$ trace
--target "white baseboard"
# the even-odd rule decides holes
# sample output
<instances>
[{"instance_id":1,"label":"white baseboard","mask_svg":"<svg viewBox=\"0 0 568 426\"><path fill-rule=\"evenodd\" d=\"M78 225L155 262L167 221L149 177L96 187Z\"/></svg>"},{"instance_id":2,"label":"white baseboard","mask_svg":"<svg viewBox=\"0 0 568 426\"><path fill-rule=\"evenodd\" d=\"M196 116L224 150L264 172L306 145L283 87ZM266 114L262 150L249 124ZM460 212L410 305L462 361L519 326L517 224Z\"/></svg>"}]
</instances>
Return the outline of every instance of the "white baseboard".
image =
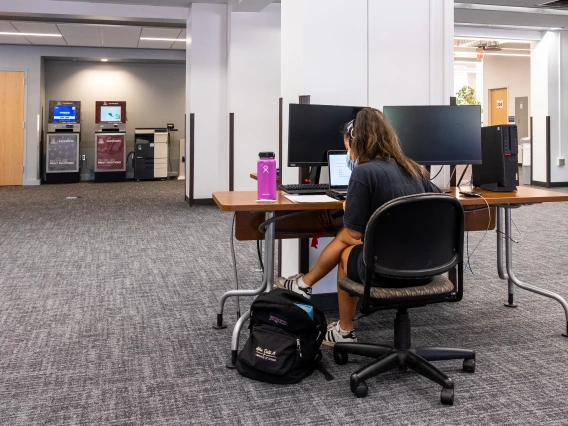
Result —
<instances>
[{"instance_id":1,"label":"white baseboard","mask_svg":"<svg viewBox=\"0 0 568 426\"><path fill-rule=\"evenodd\" d=\"M23 186L37 186L41 184L41 180L37 179L34 179L30 180L26 180L23 182Z\"/></svg>"}]
</instances>

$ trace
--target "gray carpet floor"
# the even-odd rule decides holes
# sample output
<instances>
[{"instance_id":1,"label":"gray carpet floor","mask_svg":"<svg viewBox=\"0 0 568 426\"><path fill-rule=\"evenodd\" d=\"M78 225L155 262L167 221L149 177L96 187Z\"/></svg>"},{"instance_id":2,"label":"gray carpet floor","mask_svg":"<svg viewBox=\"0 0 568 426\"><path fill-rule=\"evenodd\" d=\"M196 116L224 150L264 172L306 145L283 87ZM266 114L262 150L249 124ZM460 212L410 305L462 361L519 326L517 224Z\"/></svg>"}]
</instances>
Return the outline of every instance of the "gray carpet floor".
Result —
<instances>
[{"instance_id":1,"label":"gray carpet floor","mask_svg":"<svg viewBox=\"0 0 568 426\"><path fill-rule=\"evenodd\" d=\"M375 425L567 425L568 339L561 336L566 326L563 310L557 302L517 290L518 309L503 308L507 285L497 278L495 267L495 231L487 234L471 258L472 271L465 274L465 298L461 303L430 306L412 311L413 345L443 345L476 349L478 369L474 375L461 373L461 361L437 363L456 383L456 404L449 408L439 403L440 387L413 373L392 372L369 381L369 396L358 400L349 392L349 375L367 361L353 356L347 365L335 366L329 350L324 350L324 362L336 379L328 383L319 372L297 385L279 386L251 381L224 367L229 355L230 329L216 331L211 328L219 295L233 287L229 243L232 215L211 206L189 208L184 201L183 182L166 181L0 188L0 424L5 425ZM519 278L568 297L566 257L568 250L568 202L524 207L512 213L516 225L515 266ZM394 312L384 312L359 320L357 327L360 341L391 343ZM237 242L236 249L241 287L254 288L259 283L255 245L251 242ZM235 300L227 302L227 321L235 323ZM469 251L484 237L482 232L469 235ZM329 312L328 321L336 320L336 312ZM251 301L242 301L243 311Z\"/></svg>"}]
</instances>

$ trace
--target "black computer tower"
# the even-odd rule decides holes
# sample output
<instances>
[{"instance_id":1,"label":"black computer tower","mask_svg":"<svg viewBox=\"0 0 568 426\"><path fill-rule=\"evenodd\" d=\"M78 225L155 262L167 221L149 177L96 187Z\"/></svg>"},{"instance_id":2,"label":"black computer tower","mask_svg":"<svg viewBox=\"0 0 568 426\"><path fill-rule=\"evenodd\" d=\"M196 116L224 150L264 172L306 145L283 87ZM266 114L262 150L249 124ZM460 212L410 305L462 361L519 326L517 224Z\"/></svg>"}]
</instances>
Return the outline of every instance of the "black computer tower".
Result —
<instances>
[{"instance_id":1,"label":"black computer tower","mask_svg":"<svg viewBox=\"0 0 568 426\"><path fill-rule=\"evenodd\" d=\"M137 180L154 179L154 144L142 139L136 139L134 154L134 178Z\"/></svg>"},{"instance_id":2,"label":"black computer tower","mask_svg":"<svg viewBox=\"0 0 568 426\"><path fill-rule=\"evenodd\" d=\"M498 192L505 192L516 191L516 187L519 183L518 176L518 146L517 125L498 125L496 126L482 127L481 131L482 153L482 164L472 166L472 181L473 185L482 189Z\"/></svg>"}]
</instances>

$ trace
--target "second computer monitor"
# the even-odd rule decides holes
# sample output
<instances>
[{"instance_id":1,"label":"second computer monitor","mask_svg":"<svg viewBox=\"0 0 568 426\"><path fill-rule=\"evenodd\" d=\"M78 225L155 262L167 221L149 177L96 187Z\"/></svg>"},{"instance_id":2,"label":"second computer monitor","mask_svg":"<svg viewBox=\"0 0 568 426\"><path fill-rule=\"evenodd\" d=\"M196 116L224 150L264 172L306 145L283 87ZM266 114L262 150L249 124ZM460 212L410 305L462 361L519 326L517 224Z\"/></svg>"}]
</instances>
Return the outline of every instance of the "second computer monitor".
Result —
<instances>
[{"instance_id":1,"label":"second computer monitor","mask_svg":"<svg viewBox=\"0 0 568 426\"><path fill-rule=\"evenodd\" d=\"M290 104L288 147L288 166L293 167L316 166L327 165L327 152L331 150L345 150L341 129L344 125L354 119L362 107L302 104Z\"/></svg>"},{"instance_id":2,"label":"second computer monitor","mask_svg":"<svg viewBox=\"0 0 568 426\"><path fill-rule=\"evenodd\" d=\"M385 106L383 110L397 132L401 146L406 156L423 165L448 165L481 164L481 106Z\"/></svg>"}]
</instances>

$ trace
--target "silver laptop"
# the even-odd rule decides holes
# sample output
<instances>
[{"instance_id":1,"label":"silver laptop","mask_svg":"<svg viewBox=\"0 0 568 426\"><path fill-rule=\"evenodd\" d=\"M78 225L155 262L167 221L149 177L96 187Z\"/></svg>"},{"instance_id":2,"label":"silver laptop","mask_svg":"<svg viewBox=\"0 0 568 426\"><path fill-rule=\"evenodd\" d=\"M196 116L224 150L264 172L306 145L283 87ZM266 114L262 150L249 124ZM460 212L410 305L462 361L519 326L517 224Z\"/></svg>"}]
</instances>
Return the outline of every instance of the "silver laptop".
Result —
<instances>
[{"instance_id":1,"label":"silver laptop","mask_svg":"<svg viewBox=\"0 0 568 426\"><path fill-rule=\"evenodd\" d=\"M330 186L329 191L331 196L342 199L346 197L349 180L351 175L351 171L347 166L346 155L348 151L342 150L335 151L328 151L328 162L329 180Z\"/></svg>"}]
</instances>

